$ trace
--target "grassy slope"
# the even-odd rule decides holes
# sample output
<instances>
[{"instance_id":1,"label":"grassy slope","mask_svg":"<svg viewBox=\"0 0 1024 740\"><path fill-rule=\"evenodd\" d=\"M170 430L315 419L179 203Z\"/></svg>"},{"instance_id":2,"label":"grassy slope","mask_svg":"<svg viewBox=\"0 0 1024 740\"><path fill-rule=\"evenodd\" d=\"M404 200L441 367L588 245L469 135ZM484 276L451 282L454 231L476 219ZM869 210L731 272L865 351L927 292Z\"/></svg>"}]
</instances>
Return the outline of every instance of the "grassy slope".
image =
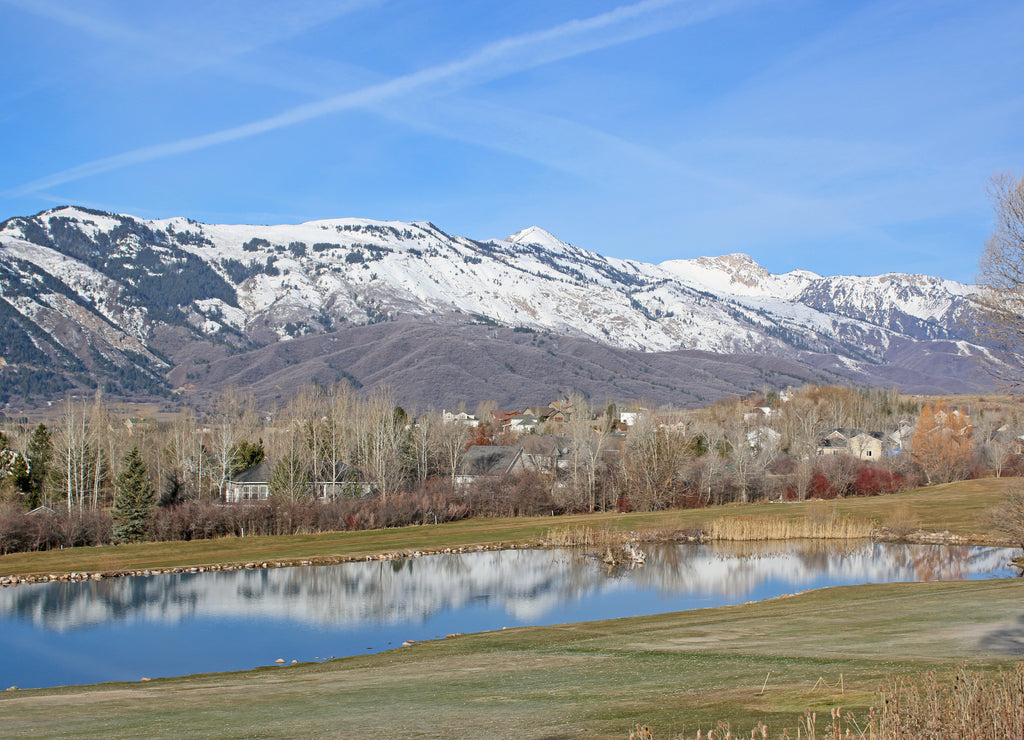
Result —
<instances>
[{"instance_id":1,"label":"grassy slope","mask_svg":"<svg viewBox=\"0 0 1024 740\"><path fill-rule=\"evenodd\" d=\"M947 531L967 535L985 535L985 529L978 517L998 500L1013 479L984 479L927 488L886 496L838 500L824 504L817 502L715 507L694 510L627 514L603 514L550 518L475 520L439 525L375 531L270 537L227 538L207 541L161 543L16 554L0 557L0 574L44 574L77 571L110 571L333 556L349 556L401 550L426 550L481 544L534 542L555 530L576 526L630 530L680 529L718 517L753 516L803 517L812 507L824 507L883 525L896 509L904 509L928 531Z\"/></svg>"},{"instance_id":2,"label":"grassy slope","mask_svg":"<svg viewBox=\"0 0 1024 740\"><path fill-rule=\"evenodd\" d=\"M436 737L625 738L634 723L649 722L658 737L674 737L727 718L748 729L756 721L766 721L776 734L809 707L826 714L828 706L863 707L887 674L951 669L965 660L978 669L1011 663L1012 658L983 648L983 637L1005 630L1018 642L1024 632L1024 580L868 586L830 589L755 604L619 620L466 635L379 654L290 667L86 687L0 693L0 726L8 737L359 737L417 738ZM758 695L769 672L767 692Z\"/></svg>"}]
</instances>

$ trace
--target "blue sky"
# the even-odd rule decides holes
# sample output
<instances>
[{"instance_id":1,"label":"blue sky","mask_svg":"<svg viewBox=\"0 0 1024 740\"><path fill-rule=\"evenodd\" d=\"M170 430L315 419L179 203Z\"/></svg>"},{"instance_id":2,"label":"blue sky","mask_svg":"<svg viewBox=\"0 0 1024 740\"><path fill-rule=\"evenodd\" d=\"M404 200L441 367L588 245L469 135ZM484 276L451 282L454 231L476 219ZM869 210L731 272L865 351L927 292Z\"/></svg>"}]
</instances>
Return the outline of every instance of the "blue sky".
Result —
<instances>
[{"instance_id":1,"label":"blue sky","mask_svg":"<svg viewBox=\"0 0 1024 740\"><path fill-rule=\"evenodd\" d=\"M745 251L775 273L802 268L825 274L921 272L970 282L993 219L985 188L993 173L1024 170L1024 3L1009 0L888 2L709 0L438 2L394 0L214 0L149 3L132 0L0 0L0 220L70 203L147 217L186 216L210 223L276 223L349 216L433 222L450 233L477 238L501 237L535 224L582 248L651 262Z\"/></svg>"}]
</instances>

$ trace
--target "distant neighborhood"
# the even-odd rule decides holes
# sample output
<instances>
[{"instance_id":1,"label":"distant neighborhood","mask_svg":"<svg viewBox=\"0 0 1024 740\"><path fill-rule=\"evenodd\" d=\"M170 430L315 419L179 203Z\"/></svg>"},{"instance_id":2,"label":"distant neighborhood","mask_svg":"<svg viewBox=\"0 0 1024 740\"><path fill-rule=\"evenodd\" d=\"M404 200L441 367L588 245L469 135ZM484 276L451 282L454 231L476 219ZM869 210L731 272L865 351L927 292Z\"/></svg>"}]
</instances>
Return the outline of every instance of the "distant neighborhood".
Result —
<instances>
[{"instance_id":1,"label":"distant neighborhood","mask_svg":"<svg viewBox=\"0 0 1024 740\"><path fill-rule=\"evenodd\" d=\"M1000 476L1024 471L1021 411L1013 398L975 398L954 407L941 398L906 397L892 390L815 386L763 391L698 409L664 408L644 401L596 404L577 393L522 408L502 408L488 401L469 413L464 407L410 414L385 389L363 392L341 385L306 388L281 409L257 409L251 398L230 392L202 419L191 409L160 420L126 416L97 397L90 401L69 400L42 424L8 419L0 433L0 496L6 519L0 523L0 550L11 551L113 541L120 537L168 539L394 526L479 516L553 515L572 512L651 510L716 504L872 495L977 476Z\"/></svg>"},{"instance_id":2,"label":"distant neighborhood","mask_svg":"<svg viewBox=\"0 0 1024 740\"><path fill-rule=\"evenodd\" d=\"M497 480L511 476L527 475L544 480L554 490L570 487L573 476L579 474L581 446L591 451L585 464L606 472L617 469L624 455L629 455L630 430L641 422L658 431L682 437L702 438L709 426L700 422L700 414L675 411L654 411L641 407L622 409L613 403L596 410L581 400L560 399L545 405L514 409L484 408L479 416L463 410L442 410L441 423L463 426L467 443L450 480L457 487L473 486L483 480ZM799 443L783 421L787 405L796 393L791 389L771 397L775 405L757 405L757 398L736 404L741 417L739 442L725 434L717 446L724 460L747 455L770 476L786 480L785 469L795 466L842 467L827 459L837 456L864 463L880 463L892 471L909 465L907 457L897 462L895 457L912 448L916 414L889 419L883 430L840 426L822 429L810 442ZM310 480L311 500L328 501L343 496L367 496L375 490L354 466L330 467L331 475L322 480ZM945 406L929 407L928 423L940 426L941 433L932 429L925 434L951 433L951 438L964 441L958 453L965 472L974 449L974 427L965 411L945 410ZM268 499L271 494L271 466L263 462L232 477L225 485L225 502L236 502ZM1021 454L1022 436L1010 434L1008 425L1001 424L983 443L989 457L1009 458ZM919 453L916 465L927 480L932 472L942 481L955 473L924 467ZM781 498L800 497L793 484L774 493ZM814 492L826 492L820 482ZM795 460L792 452L803 450ZM1004 445L1009 434L1012 444Z\"/></svg>"}]
</instances>

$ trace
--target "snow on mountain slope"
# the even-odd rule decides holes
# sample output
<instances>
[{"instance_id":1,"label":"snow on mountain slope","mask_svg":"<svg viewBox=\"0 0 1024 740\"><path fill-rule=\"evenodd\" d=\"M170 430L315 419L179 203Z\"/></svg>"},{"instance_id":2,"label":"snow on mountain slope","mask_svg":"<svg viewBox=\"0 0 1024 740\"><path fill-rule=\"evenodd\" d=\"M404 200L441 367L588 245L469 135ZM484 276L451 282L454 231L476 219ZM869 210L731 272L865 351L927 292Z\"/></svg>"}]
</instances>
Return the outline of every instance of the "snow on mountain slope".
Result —
<instances>
[{"instance_id":1,"label":"snow on mountain slope","mask_svg":"<svg viewBox=\"0 0 1024 740\"><path fill-rule=\"evenodd\" d=\"M703 257L686 260L672 260L661 263L659 267L677 279L708 292L723 295L758 297L771 297L783 300L792 300L808 285L821 278L816 274L804 271L796 271L781 275L773 275L746 254L732 254L719 257Z\"/></svg>"},{"instance_id":2,"label":"snow on mountain slope","mask_svg":"<svg viewBox=\"0 0 1024 740\"><path fill-rule=\"evenodd\" d=\"M53 276L94 307L103 318L118 326L128 335L140 342L144 339L144 313L135 307L125 306L119 301L120 285L100 272L78 261L47 247L42 247L20 239L4 239L0 238L4 249L11 258L33 265L41 272ZM35 302L27 299L23 305ZM31 294L20 297L30 299ZM33 278L28 278L29 283L33 282Z\"/></svg>"},{"instance_id":3,"label":"snow on mountain slope","mask_svg":"<svg viewBox=\"0 0 1024 740\"><path fill-rule=\"evenodd\" d=\"M322 220L292 225L207 225L183 218L150 221L67 206L0 224L0 265L21 279L0 280L0 296L17 295L11 303L29 322L36 319L40 293L19 284L42 280L26 274L26 265L52 282L48 293L63 292L78 306L67 321L115 328L126 350L143 355L156 327L167 325L198 339L254 345L408 316L437 321L480 321L587 338L618 347L647 351L696 349L719 353L758 353L785 356L807 351L834 354L854 362L883 362L894 341L971 340L960 328L972 287L925 276L825 277L800 270L776 276L743 254L668 261L659 265L605 257L568 244L535 225L502 240L476 241L446 234L431 223L383 222L352 218Z\"/></svg>"},{"instance_id":4,"label":"snow on mountain slope","mask_svg":"<svg viewBox=\"0 0 1024 740\"><path fill-rule=\"evenodd\" d=\"M961 324L972 291L970 287L956 282L923 275L888 274L879 276L856 278L842 276L823 278L805 287L797 297L800 302L822 312L843 314L855 318L861 318L915 338L934 338L951 336L964 329ZM916 326L907 318L918 320Z\"/></svg>"}]
</instances>

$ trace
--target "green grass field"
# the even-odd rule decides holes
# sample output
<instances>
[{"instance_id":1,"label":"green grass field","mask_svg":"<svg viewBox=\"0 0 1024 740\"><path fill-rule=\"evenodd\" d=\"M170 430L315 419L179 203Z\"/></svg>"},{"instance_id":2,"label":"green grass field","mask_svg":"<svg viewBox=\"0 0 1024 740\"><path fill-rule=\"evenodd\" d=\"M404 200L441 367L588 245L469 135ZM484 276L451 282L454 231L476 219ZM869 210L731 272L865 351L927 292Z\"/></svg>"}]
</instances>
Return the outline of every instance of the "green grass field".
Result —
<instances>
[{"instance_id":1,"label":"green grass field","mask_svg":"<svg viewBox=\"0 0 1024 740\"><path fill-rule=\"evenodd\" d=\"M831 589L738 606L615 620L464 635L374 655L235 673L198 675L136 683L0 692L0 734L6 737L101 738L115 737L448 738L625 738L638 722L652 726L656 738L691 737L725 719L748 734L755 722L767 722L774 737L787 727L794 738L796 722L807 708L827 715L832 706L862 712L887 675L953 670L961 664L988 671L1024 659L1024 579L977 582L875 585ZM1008 481L979 480L882 497L802 504L768 504L677 512L507 520L482 520L384 531L140 545L0 557L0 573L41 573L128 569L348 555L497 543L529 543L559 528L578 526L631 530L683 529L719 516L803 516L823 506L882 526L898 508L928 530L984 537L983 513L998 500Z\"/></svg>"}]
</instances>

